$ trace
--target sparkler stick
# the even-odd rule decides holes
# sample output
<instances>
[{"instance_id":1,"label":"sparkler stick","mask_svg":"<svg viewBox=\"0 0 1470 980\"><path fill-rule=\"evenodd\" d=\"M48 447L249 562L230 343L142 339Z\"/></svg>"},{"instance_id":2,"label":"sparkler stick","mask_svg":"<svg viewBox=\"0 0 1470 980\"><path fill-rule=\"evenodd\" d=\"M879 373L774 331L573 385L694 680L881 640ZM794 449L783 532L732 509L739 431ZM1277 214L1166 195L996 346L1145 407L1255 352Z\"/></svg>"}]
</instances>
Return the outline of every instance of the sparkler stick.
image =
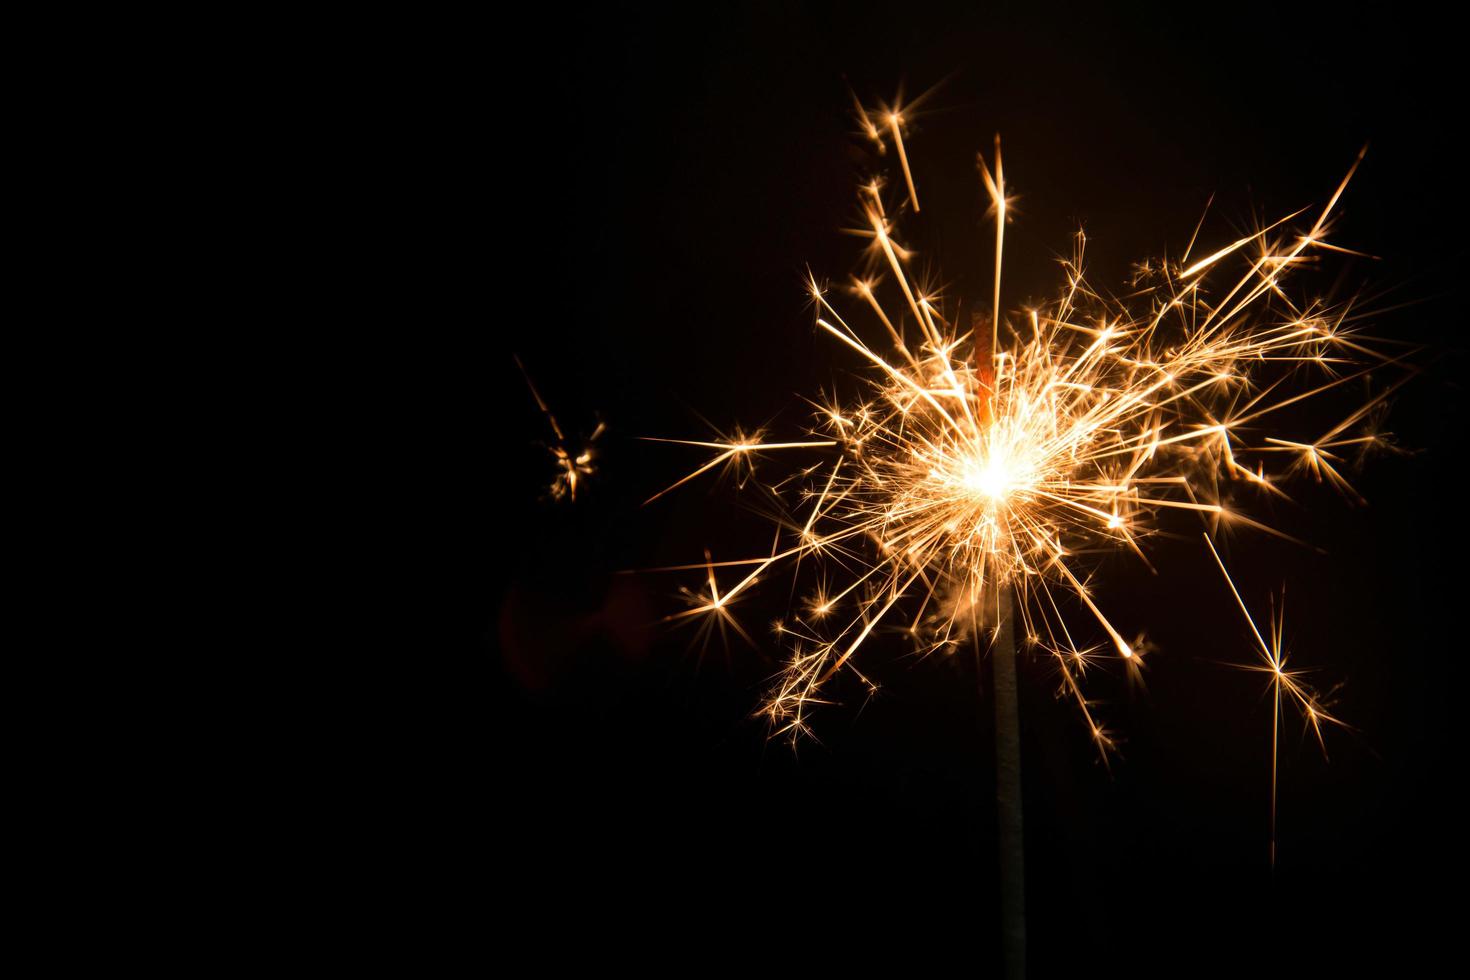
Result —
<instances>
[{"instance_id":1,"label":"sparkler stick","mask_svg":"<svg viewBox=\"0 0 1470 980\"><path fill-rule=\"evenodd\" d=\"M992 645L996 707L996 744L997 800L1002 892L1002 918L1003 948L1008 977L1018 980L1025 978L1025 868L1019 701L1016 683L1016 650L1014 633L1012 585L998 581L993 585L997 609L997 629ZM994 386L994 382L988 405L994 405ZM993 417L993 407L987 410L987 421ZM992 321L999 321L998 311Z\"/></svg>"},{"instance_id":2,"label":"sparkler stick","mask_svg":"<svg viewBox=\"0 0 1470 980\"><path fill-rule=\"evenodd\" d=\"M1021 780L1021 754L1012 589L1009 583L996 580L990 589L995 599L995 625L991 645L995 700L997 828L1001 889L1001 931L1003 960L1008 978L1024 980L1026 951L1023 792ZM983 330L984 318L976 318L973 328L974 366L980 377L983 390L981 426L986 429L994 426L999 368L998 326L1001 318L1000 300L1005 213L1004 180L1001 165L1000 136L996 135L996 180L992 181L982 155L979 164L993 203L996 220L996 242L990 336L986 338Z\"/></svg>"},{"instance_id":3,"label":"sparkler stick","mask_svg":"<svg viewBox=\"0 0 1470 980\"><path fill-rule=\"evenodd\" d=\"M1026 949L1023 800L1021 777L1021 754L1014 628L1011 589L1007 585L994 588L996 599L996 624L991 645L996 703L996 759L997 807L1002 916L1001 928L1003 956L1007 977L1024 978Z\"/></svg>"}]
</instances>

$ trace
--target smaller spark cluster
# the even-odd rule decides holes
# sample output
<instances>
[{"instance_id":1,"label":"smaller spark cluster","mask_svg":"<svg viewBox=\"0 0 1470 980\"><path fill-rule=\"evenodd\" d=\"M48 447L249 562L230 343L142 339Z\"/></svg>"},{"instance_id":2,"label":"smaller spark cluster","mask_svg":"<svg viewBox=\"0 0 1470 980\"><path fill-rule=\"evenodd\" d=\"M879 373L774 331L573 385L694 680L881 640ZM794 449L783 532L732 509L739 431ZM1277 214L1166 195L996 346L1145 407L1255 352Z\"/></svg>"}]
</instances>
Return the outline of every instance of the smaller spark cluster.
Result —
<instances>
[{"instance_id":1,"label":"smaller spark cluster","mask_svg":"<svg viewBox=\"0 0 1470 980\"><path fill-rule=\"evenodd\" d=\"M595 474L596 443L605 430L605 423L599 421L591 435L579 446L574 446L564 434L557 420L540 394L520 358L516 355L515 360L538 406L549 424L554 440L544 445L554 461L555 474L547 490L554 501L576 500L579 487Z\"/></svg>"}]
</instances>

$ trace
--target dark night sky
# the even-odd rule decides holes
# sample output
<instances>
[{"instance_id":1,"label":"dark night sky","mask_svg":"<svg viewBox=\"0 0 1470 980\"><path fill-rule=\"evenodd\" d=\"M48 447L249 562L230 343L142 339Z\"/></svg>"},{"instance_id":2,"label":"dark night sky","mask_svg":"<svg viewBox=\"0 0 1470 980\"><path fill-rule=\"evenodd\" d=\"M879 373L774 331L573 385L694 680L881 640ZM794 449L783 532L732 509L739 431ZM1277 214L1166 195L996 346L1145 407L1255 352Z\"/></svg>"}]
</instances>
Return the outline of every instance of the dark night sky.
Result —
<instances>
[{"instance_id":1,"label":"dark night sky","mask_svg":"<svg viewBox=\"0 0 1470 980\"><path fill-rule=\"evenodd\" d=\"M818 957L900 950L916 969L961 959L983 976L997 963L990 676L970 659L912 661L897 643L876 646L864 664L884 693L861 710L850 700L818 717L819 743L794 756L748 717L779 652L763 625L784 610L785 584L773 580L746 613L761 644L699 647L690 632L645 630L689 578L610 573L715 554L742 558L769 544L762 520L711 479L644 509L638 503L698 460L685 450L634 441L640 435L698 438L739 421L801 432L803 395L850 380L858 365L815 334L800 283L806 267L839 279L855 266L853 179L876 161L854 135L846 83L868 102L946 81L907 143L925 212L904 227L960 289L982 285L990 251L973 159L999 129L1021 214L1007 235L1007 296L1044 298L1054 287L1052 256L1085 224L1095 283L1118 283L1133 260L1181 247L1214 192L1207 239L1221 242L1255 220L1323 202L1365 141L1370 152L1344 203L1336 240L1384 258L1338 262L1299 289L1331 289L1339 272L1381 297L1377 334L1427 343L1426 372L1395 401L1388 426L1412 455L1375 459L1358 481L1366 509L1313 486L1255 513L1324 547L1326 555L1246 533L1234 539L1231 565L1255 609L1285 582L1290 649L1326 688L1341 679L1339 710L1359 730L1331 732L1329 764L1289 719L1282 742L1279 868L1266 868L1270 708L1259 676L1222 666L1249 658L1243 627L1187 520L1156 551L1161 577L1123 559L1107 563L1101 593L1127 632L1146 628L1158 647L1141 693L1105 676L1091 687L1124 745L1109 775L1044 663L1021 663L1031 966L1036 977L1075 967L1148 973L1272 951L1277 964L1428 955L1452 920L1434 882L1458 874L1462 848L1452 795L1463 773L1457 699L1463 683L1459 574L1439 553L1464 553L1454 484L1465 416L1461 370L1463 215L1453 148L1465 101L1448 28L1395 3L1354 21L1222 6L1216 17L976 7L965 13L899 13L903 5L792 4L727 12L547 14L504 41L506 60L458 101L491 139L481 195L482 312L427 328L446 417L456 417L469 497L485 500L455 528L467 656L490 665L489 730L469 772L483 786L492 887L515 907L513 937L611 935L627 955L678 934L756 953L804 936ZM510 356L522 356L566 428L587 431L596 411L610 424L600 480L575 507L542 502L541 421Z\"/></svg>"}]
</instances>

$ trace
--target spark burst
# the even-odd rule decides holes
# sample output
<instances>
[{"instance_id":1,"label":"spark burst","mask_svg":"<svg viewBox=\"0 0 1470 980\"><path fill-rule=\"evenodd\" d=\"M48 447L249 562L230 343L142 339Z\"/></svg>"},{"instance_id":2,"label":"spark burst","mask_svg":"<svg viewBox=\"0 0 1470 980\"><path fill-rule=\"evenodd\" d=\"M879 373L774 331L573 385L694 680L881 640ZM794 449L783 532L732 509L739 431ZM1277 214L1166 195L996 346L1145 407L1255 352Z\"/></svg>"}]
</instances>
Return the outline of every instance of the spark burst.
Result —
<instances>
[{"instance_id":1,"label":"spark burst","mask_svg":"<svg viewBox=\"0 0 1470 980\"><path fill-rule=\"evenodd\" d=\"M799 601L777 631L792 645L761 709L776 737L809 735L814 708L832 702L826 688L840 673L851 672L871 692L877 686L857 669L858 654L881 627L898 626L927 654L951 646L978 630L981 609L1012 589L1020 636L1055 662L1063 695L1074 703L1104 761L1116 744L1083 689L1085 671L1109 651L1136 677L1149 646L1141 635L1128 639L1094 598L1089 582L1100 556L1124 548L1148 565L1146 545L1172 515L1195 515L1213 534L1239 527L1286 537L1228 502L1238 489L1284 497L1283 478L1305 473L1352 496L1342 454L1387 444L1371 427L1377 411L1411 372L1389 342L1364 335L1351 303L1296 302L1282 288L1291 271L1327 253L1349 251L1326 241L1333 212L1362 158L1362 152L1304 231L1291 225L1306 209L1195 258L1199 227L1181 257L1143 264L1131 293L1118 300L1088 285L1080 231L1055 300L1010 318L1001 307L1001 271L1008 203L998 135L992 168L981 155L978 167L996 225L993 316L969 323L919 286L905 267L913 253L898 242L895 207L885 208L879 179L858 188L869 244L865 274L851 279L854 308L845 316L832 290L809 278L817 328L869 368L866 396L849 403L820 398L810 438L767 441L762 433L712 441L659 440L709 449L714 456L668 490L721 466L753 467L759 453L825 450L819 461L769 489L801 498L777 526L774 546L762 557L674 566L664 571L700 570L709 593L689 591L691 607L666 618L735 624L731 606L774 567L811 560L820 570L820 585ZM1399 375L1314 438L1286 432L1296 405L1366 384L1386 369ZM859 122L880 151L890 138L898 150L908 202L919 209L903 141L903 107L859 108ZM1279 648L1260 642L1280 700L1285 691L1316 728L1336 721L1283 664Z\"/></svg>"}]
</instances>

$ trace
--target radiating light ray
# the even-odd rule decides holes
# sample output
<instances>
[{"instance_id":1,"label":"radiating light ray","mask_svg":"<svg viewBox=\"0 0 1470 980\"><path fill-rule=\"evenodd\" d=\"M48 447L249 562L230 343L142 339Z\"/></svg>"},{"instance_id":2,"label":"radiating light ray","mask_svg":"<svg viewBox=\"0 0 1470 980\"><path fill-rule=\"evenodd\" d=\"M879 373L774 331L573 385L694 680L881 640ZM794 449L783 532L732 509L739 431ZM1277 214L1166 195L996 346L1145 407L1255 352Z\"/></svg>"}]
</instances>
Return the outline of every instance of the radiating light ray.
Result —
<instances>
[{"instance_id":1,"label":"radiating light ray","mask_svg":"<svg viewBox=\"0 0 1470 980\"><path fill-rule=\"evenodd\" d=\"M999 345L999 328L1002 312L1000 301L1004 236L1004 230L1007 219L1007 202L1001 151L1001 139L998 132L995 137L995 173L993 178L982 154L977 160L983 180L992 202L995 218L996 233L993 300L991 310L992 335L989 350L991 357L998 357L1001 353ZM976 343L978 349L978 337Z\"/></svg>"},{"instance_id":2,"label":"radiating light ray","mask_svg":"<svg viewBox=\"0 0 1470 980\"><path fill-rule=\"evenodd\" d=\"M723 443L643 437L643 441L671 443L722 450L721 454L644 501L645 506L704 473L723 463L737 462L747 458L752 454L765 451L800 448L820 448L838 445L832 441L814 441L774 443L761 443L758 438Z\"/></svg>"},{"instance_id":3,"label":"radiating light ray","mask_svg":"<svg viewBox=\"0 0 1470 980\"><path fill-rule=\"evenodd\" d=\"M896 111L888 114L888 124L896 146L902 168L909 191L910 200L916 214L920 211L917 194L908 161L902 137L902 115Z\"/></svg>"},{"instance_id":4,"label":"radiating light ray","mask_svg":"<svg viewBox=\"0 0 1470 980\"><path fill-rule=\"evenodd\" d=\"M892 105L880 103L877 109L870 110L863 106L855 93L849 91L853 99L856 115L864 133L881 154L887 151L882 137L885 132L891 137L895 146L908 191L909 199L915 213L920 211L916 187L909 165L903 135L904 127L923 102L936 91L937 85L913 100L905 102L901 88ZM876 188L872 188L873 197L877 197ZM882 205L880 199L878 206L881 213Z\"/></svg>"}]
</instances>

